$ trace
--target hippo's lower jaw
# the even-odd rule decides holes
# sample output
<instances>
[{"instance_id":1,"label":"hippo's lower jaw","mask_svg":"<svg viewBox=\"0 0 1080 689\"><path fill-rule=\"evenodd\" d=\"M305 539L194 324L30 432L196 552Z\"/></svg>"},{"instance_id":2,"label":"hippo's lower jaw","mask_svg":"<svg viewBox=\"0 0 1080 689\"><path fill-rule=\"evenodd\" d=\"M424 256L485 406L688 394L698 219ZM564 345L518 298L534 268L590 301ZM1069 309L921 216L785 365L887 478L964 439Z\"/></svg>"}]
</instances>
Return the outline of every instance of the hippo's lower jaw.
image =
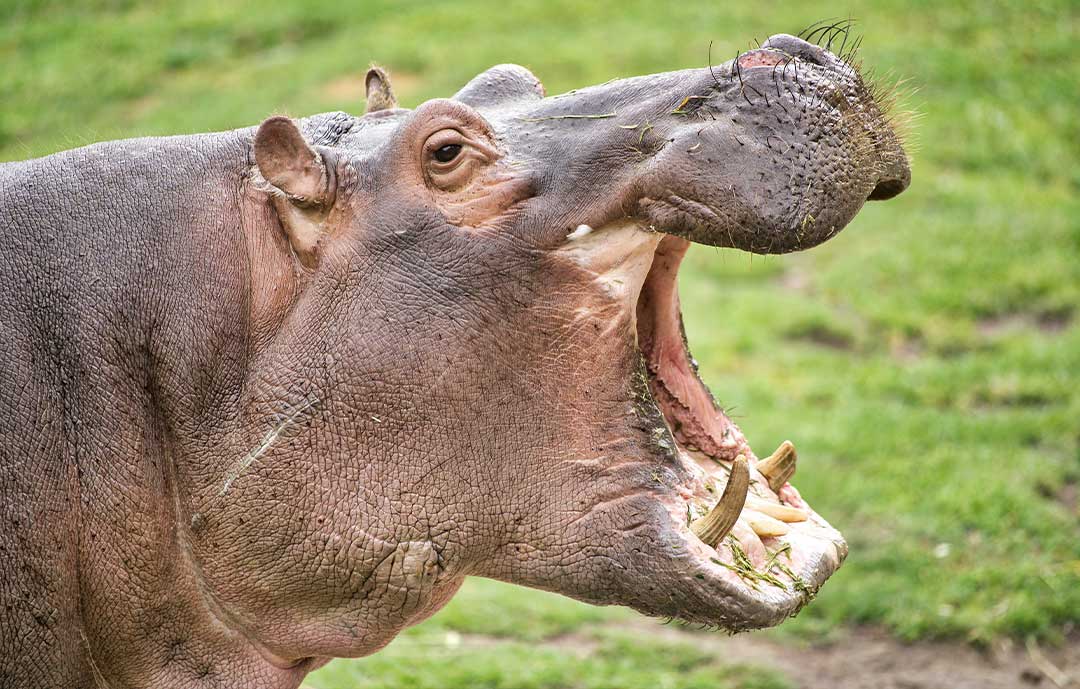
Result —
<instances>
[{"instance_id":1,"label":"hippo's lower jaw","mask_svg":"<svg viewBox=\"0 0 1080 689\"><path fill-rule=\"evenodd\" d=\"M659 243L637 303L637 343L647 369L651 395L676 443L676 455L691 478L677 499L668 501L667 507L686 544L689 574L702 584L722 587L725 595L740 601L719 624L732 629L771 626L800 611L845 559L848 547L841 534L811 509L788 480L795 473L795 448L787 441L769 457L758 460L738 428L718 406L698 376L683 333L676 283L677 270L690 242L667 234Z\"/></svg>"},{"instance_id":2,"label":"hippo's lower jaw","mask_svg":"<svg viewBox=\"0 0 1080 689\"><path fill-rule=\"evenodd\" d=\"M787 442L770 457L759 460L736 425L719 408L697 374L683 334L676 282L677 270L691 242L634 224L620 224L594 230L585 226L569 236L565 253L592 272L596 283L633 313L634 329L625 334L633 339L644 375L638 387L637 426L650 435L647 451L656 459L654 490L628 510L635 524L609 523L622 552L616 576L599 595L587 595L586 600L627 604L649 615L670 617L736 631L775 625L798 612L846 558L847 546L842 536L811 509L788 480L795 471L795 449ZM645 527L641 514L651 515Z\"/></svg>"}]
</instances>

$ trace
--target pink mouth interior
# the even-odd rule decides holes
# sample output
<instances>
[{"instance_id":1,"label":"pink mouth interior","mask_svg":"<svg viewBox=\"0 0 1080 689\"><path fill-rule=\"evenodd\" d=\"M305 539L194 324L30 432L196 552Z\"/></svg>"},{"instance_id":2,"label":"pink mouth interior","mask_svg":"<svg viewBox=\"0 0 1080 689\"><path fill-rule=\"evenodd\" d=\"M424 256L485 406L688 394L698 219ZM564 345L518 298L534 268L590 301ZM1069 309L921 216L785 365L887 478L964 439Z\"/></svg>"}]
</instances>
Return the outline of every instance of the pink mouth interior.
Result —
<instances>
[{"instance_id":1,"label":"pink mouth interior","mask_svg":"<svg viewBox=\"0 0 1080 689\"><path fill-rule=\"evenodd\" d=\"M668 234L658 245L650 271L642 288L637 307L639 346L645 357L650 374L651 392L662 410L676 440L683 449L700 451L718 460L732 461L740 454L753 459L753 454L742 433L721 409L717 408L711 396L693 370L683 335L676 276L678 268L691 242Z\"/></svg>"},{"instance_id":2,"label":"pink mouth interior","mask_svg":"<svg viewBox=\"0 0 1080 689\"><path fill-rule=\"evenodd\" d=\"M847 550L838 534L814 513L789 482L773 492L766 477L757 470L758 460L738 426L719 408L696 372L684 338L677 286L677 270L691 242L668 234L658 244L636 306L638 345L649 373L650 390L678 446L680 458L701 468L697 479L682 492L689 512L708 510L726 484L732 461L742 454L750 464L751 486L743 513L729 535L708 552L711 560L726 567L731 580L739 579L757 591L762 581L800 591L814 590L841 562ZM760 515L763 504L802 510L806 518L796 523L786 523L787 533L776 535L761 532L751 522ZM759 573L737 568L739 549Z\"/></svg>"}]
</instances>

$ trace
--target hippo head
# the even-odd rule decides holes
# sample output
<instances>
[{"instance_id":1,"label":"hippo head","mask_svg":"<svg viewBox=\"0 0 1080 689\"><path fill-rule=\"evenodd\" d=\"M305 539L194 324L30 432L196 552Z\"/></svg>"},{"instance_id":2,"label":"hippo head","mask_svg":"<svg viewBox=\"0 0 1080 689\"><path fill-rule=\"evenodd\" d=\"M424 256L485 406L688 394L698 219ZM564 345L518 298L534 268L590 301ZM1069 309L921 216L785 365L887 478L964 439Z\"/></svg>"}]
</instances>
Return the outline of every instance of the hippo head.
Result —
<instances>
[{"instance_id":1,"label":"hippo head","mask_svg":"<svg viewBox=\"0 0 1080 689\"><path fill-rule=\"evenodd\" d=\"M313 531L355 545L322 562L302 595L289 598L296 619L319 608L320 640L375 594L366 587L394 551L399 582L377 591L403 590L401 608L414 621L436 609L465 575L480 575L552 591L593 603L627 605L647 614L738 630L776 624L802 607L845 558L846 543L790 486L796 455L789 443L759 458L698 377L683 334L675 276L690 242L773 254L809 248L839 233L867 200L891 198L909 184L908 160L874 97L851 62L797 37L782 34L722 65L614 81L550 98L529 70L506 64L481 73L452 98L432 100L411 111L396 107L383 71L369 72L369 112L363 116L323 115L298 123L279 117L265 121L254 137L255 180L282 224L303 283L282 327L303 349L281 347L262 384L265 404L304 379L307 441L287 475L313 492L304 509ZM345 634L335 653L352 654ZM338 596L327 608L316 590Z\"/></svg>"}]
</instances>

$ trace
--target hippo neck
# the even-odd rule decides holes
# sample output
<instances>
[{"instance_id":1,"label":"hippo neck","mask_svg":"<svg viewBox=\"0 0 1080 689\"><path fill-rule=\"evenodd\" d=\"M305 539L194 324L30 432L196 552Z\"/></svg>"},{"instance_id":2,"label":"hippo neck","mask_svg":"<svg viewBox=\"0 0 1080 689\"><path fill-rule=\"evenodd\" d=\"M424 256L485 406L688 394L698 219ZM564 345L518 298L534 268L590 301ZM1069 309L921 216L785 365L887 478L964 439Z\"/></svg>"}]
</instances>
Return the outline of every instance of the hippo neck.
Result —
<instances>
[{"instance_id":1,"label":"hippo neck","mask_svg":"<svg viewBox=\"0 0 1080 689\"><path fill-rule=\"evenodd\" d=\"M41 638L32 653L77 667L80 677L68 686L196 686L216 684L231 672L261 686L296 686L300 671L279 670L241 635L221 624L198 587L198 572L183 555L187 548L198 558L189 538L201 522L188 507L202 470L229 453L221 446L235 431L254 341L249 248L244 243L241 195L249 170L244 133L108 142L8 168L5 189L23 208L6 228L12 241L0 273L7 283L20 285L3 314L5 321L21 325L27 358L18 360L29 381L18 400L37 421L23 433L9 434L12 451L26 453L27 495L36 496L26 509L38 515L30 532L46 534L48 559L36 564L68 576L64 585L28 580L26 589L71 623L70 637Z\"/></svg>"}]
</instances>

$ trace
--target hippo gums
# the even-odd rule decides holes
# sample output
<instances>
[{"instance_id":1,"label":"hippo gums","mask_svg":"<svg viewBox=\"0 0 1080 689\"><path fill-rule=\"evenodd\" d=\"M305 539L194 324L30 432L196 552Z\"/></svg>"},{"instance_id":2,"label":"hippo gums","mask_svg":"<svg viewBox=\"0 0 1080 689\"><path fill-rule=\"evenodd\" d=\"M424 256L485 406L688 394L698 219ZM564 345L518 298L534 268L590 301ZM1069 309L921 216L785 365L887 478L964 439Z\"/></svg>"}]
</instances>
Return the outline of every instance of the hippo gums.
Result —
<instances>
[{"instance_id":1,"label":"hippo gums","mask_svg":"<svg viewBox=\"0 0 1080 689\"><path fill-rule=\"evenodd\" d=\"M620 80L551 97L525 68L503 64L478 75L452 98L399 109L383 70L368 72L368 113L269 118L259 126L224 133L108 142L1 167L0 363L0 687L293 687L329 658L368 655L445 604L469 574L734 631L774 625L798 611L843 561L847 545L790 484L797 457L790 443L759 457L699 379L683 334L675 276L690 242L773 254L810 248L840 232L868 199L888 199L906 188L911 174L901 144L851 59L791 35L780 35L722 65Z\"/></svg>"}]
</instances>

